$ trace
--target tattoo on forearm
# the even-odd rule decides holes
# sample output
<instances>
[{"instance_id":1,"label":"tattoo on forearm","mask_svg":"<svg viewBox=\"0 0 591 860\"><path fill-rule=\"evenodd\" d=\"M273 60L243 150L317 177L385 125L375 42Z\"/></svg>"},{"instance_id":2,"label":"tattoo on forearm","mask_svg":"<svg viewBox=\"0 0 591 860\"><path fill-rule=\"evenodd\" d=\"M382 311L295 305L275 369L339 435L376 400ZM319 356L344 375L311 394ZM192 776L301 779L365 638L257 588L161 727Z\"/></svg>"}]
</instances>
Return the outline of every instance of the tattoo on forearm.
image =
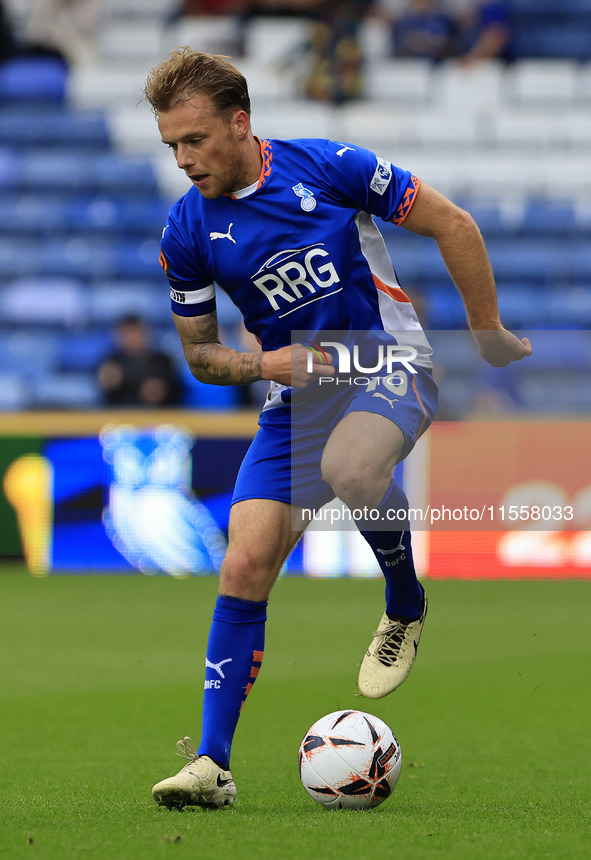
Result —
<instances>
[{"instance_id":1,"label":"tattoo on forearm","mask_svg":"<svg viewBox=\"0 0 591 860\"><path fill-rule=\"evenodd\" d=\"M201 381L218 385L249 384L262 378L262 353L244 353L222 345L219 340L217 315L213 313L202 317L190 318L176 318L175 322L180 335L187 361L194 376Z\"/></svg>"},{"instance_id":2,"label":"tattoo on forearm","mask_svg":"<svg viewBox=\"0 0 591 860\"><path fill-rule=\"evenodd\" d=\"M226 347L216 344L207 344L199 347L196 353L191 356L190 365L195 376L202 381L217 384L249 384L262 378L262 354L241 353Z\"/></svg>"}]
</instances>

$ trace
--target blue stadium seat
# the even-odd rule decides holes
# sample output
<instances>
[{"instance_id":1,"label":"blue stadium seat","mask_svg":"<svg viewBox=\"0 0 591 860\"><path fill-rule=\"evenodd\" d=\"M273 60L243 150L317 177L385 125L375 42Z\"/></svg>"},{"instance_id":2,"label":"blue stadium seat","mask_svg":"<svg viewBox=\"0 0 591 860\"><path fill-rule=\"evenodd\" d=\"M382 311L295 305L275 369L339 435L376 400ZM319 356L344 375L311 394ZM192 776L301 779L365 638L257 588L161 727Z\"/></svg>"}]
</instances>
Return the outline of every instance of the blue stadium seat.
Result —
<instances>
[{"instance_id":1,"label":"blue stadium seat","mask_svg":"<svg viewBox=\"0 0 591 860\"><path fill-rule=\"evenodd\" d=\"M93 328L78 332L64 332L60 338L55 352L54 363L55 368L60 371L83 371L94 372L106 355L114 349L115 344L110 331Z\"/></svg>"},{"instance_id":2,"label":"blue stadium seat","mask_svg":"<svg viewBox=\"0 0 591 860\"><path fill-rule=\"evenodd\" d=\"M242 322L242 315L226 293L219 288L216 292L216 306L219 325L230 329Z\"/></svg>"},{"instance_id":3,"label":"blue stadium seat","mask_svg":"<svg viewBox=\"0 0 591 860\"><path fill-rule=\"evenodd\" d=\"M116 253L115 273L116 277L135 279L143 277L153 282L162 283L163 273L159 261L160 245L159 236L141 241L130 239L124 239L119 242Z\"/></svg>"},{"instance_id":4,"label":"blue stadium seat","mask_svg":"<svg viewBox=\"0 0 591 860\"><path fill-rule=\"evenodd\" d=\"M0 370L4 372L11 372L18 373L24 380L33 379L43 375L53 368L57 349L63 329L43 329L38 326L31 327L27 324L3 327L0 333Z\"/></svg>"},{"instance_id":5,"label":"blue stadium seat","mask_svg":"<svg viewBox=\"0 0 591 860\"><path fill-rule=\"evenodd\" d=\"M464 328L466 324L466 316L464 306L458 292L449 286L431 290L425 298L425 312L429 329L455 329Z\"/></svg>"},{"instance_id":6,"label":"blue stadium seat","mask_svg":"<svg viewBox=\"0 0 591 860\"><path fill-rule=\"evenodd\" d=\"M574 204L568 200L530 200L524 211L521 227L524 234L532 234L532 238L541 234L554 235L561 233L574 233L577 228Z\"/></svg>"},{"instance_id":7,"label":"blue stadium seat","mask_svg":"<svg viewBox=\"0 0 591 860\"><path fill-rule=\"evenodd\" d=\"M507 232L500 205L497 200L486 200L475 198L473 199L453 200L458 205L470 212L485 237L502 235Z\"/></svg>"},{"instance_id":8,"label":"blue stadium seat","mask_svg":"<svg viewBox=\"0 0 591 860\"><path fill-rule=\"evenodd\" d=\"M116 261L117 247L115 242L99 238L89 237L66 237L51 238L39 244L36 252L39 262L39 271L48 273L52 275L78 279L101 278L111 277L116 269Z\"/></svg>"},{"instance_id":9,"label":"blue stadium seat","mask_svg":"<svg viewBox=\"0 0 591 860\"><path fill-rule=\"evenodd\" d=\"M96 186L103 191L115 194L136 193L142 195L159 193L152 163L149 159L113 154L100 156L94 163L93 169Z\"/></svg>"},{"instance_id":10,"label":"blue stadium seat","mask_svg":"<svg viewBox=\"0 0 591 860\"><path fill-rule=\"evenodd\" d=\"M401 235L399 227L399 232L395 233L385 230L384 235L386 245L396 271L402 283L422 286L424 284L450 282L449 276L435 243L431 240L404 231Z\"/></svg>"},{"instance_id":11,"label":"blue stadium seat","mask_svg":"<svg viewBox=\"0 0 591 860\"><path fill-rule=\"evenodd\" d=\"M37 256L38 247L32 241L15 237L5 238L0 235L0 272L3 279L7 281L11 279L37 273L39 269L39 262Z\"/></svg>"},{"instance_id":12,"label":"blue stadium seat","mask_svg":"<svg viewBox=\"0 0 591 860\"><path fill-rule=\"evenodd\" d=\"M588 374L554 371L547 371L540 373L523 373L518 383L518 387L520 399L525 409L540 414L566 415L573 414L579 414L587 412L589 399L589 379Z\"/></svg>"},{"instance_id":13,"label":"blue stadium seat","mask_svg":"<svg viewBox=\"0 0 591 860\"><path fill-rule=\"evenodd\" d=\"M20 183L20 172L21 164L19 158L12 150L5 146L0 146L0 189L13 189L19 187Z\"/></svg>"},{"instance_id":14,"label":"blue stadium seat","mask_svg":"<svg viewBox=\"0 0 591 860\"><path fill-rule=\"evenodd\" d=\"M556 18L563 19L567 17L574 17L578 15L586 15L591 13L591 4L590 0L511 0L512 11L516 15L525 17L528 16L528 20L549 16Z\"/></svg>"},{"instance_id":15,"label":"blue stadium seat","mask_svg":"<svg viewBox=\"0 0 591 860\"><path fill-rule=\"evenodd\" d=\"M518 280L540 284L550 284L559 279L563 278L568 261L568 253L563 243L546 239L540 241L511 239L491 240L488 244L488 251L494 271L498 281L509 281L514 282Z\"/></svg>"},{"instance_id":16,"label":"blue stadium seat","mask_svg":"<svg viewBox=\"0 0 591 860\"><path fill-rule=\"evenodd\" d=\"M568 252L568 258L569 272L574 280L582 282L591 283L591 248L587 239L575 242Z\"/></svg>"},{"instance_id":17,"label":"blue stadium seat","mask_svg":"<svg viewBox=\"0 0 591 860\"><path fill-rule=\"evenodd\" d=\"M151 236L158 240L168 215L169 205L156 196L147 196L143 198L113 196L108 194L93 194L70 198L66 216L68 228L77 231L110 232L120 234Z\"/></svg>"},{"instance_id":18,"label":"blue stadium seat","mask_svg":"<svg viewBox=\"0 0 591 860\"><path fill-rule=\"evenodd\" d=\"M38 277L20 278L11 282L0 291L0 318L4 325L11 323L26 325L34 324L72 326L84 324L87 316L87 304L84 288L78 281L45 275Z\"/></svg>"},{"instance_id":19,"label":"blue stadium seat","mask_svg":"<svg viewBox=\"0 0 591 860\"><path fill-rule=\"evenodd\" d=\"M34 404L37 408L74 409L91 409L100 406L102 401L101 394L93 373L64 372L46 374L47 375L35 381L32 395Z\"/></svg>"},{"instance_id":20,"label":"blue stadium seat","mask_svg":"<svg viewBox=\"0 0 591 860\"><path fill-rule=\"evenodd\" d=\"M28 150L20 156L20 187L24 190L36 193L61 191L76 192L89 187L94 190L97 186L97 181L93 172L93 165L97 159L78 153L61 149L49 151Z\"/></svg>"},{"instance_id":21,"label":"blue stadium seat","mask_svg":"<svg viewBox=\"0 0 591 860\"><path fill-rule=\"evenodd\" d=\"M59 190L81 193L136 194L141 196L157 194L158 190L152 165L148 160L120 156L110 153L97 156L60 148L47 151L28 150L22 155L21 176L21 183L24 188L32 191Z\"/></svg>"},{"instance_id":22,"label":"blue stadium seat","mask_svg":"<svg viewBox=\"0 0 591 860\"><path fill-rule=\"evenodd\" d=\"M465 329L456 331L434 331L428 335L435 354L437 364L449 371L467 377L471 377L475 374L479 357L478 349L471 333Z\"/></svg>"},{"instance_id":23,"label":"blue stadium seat","mask_svg":"<svg viewBox=\"0 0 591 860\"><path fill-rule=\"evenodd\" d=\"M588 18L583 26L574 20L566 23L553 21L545 24L528 22L525 26L517 28L512 41L513 53L518 58L566 58L584 61L591 58L591 40L589 32L589 23L591 19Z\"/></svg>"},{"instance_id":24,"label":"blue stadium seat","mask_svg":"<svg viewBox=\"0 0 591 860\"><path fill-rule=\"evenodd\" d=\"M505 282L498 285L499 308L504 325L510 328L528 328L544 325L547 320L547 313L545 299L545 292L536 286L510 283Z\"/></svg>"},{"instance_id":25,"label":"blue stadium seat","mask_svg":"<svg viewBox=\"0 0 591 860\"><path fill-rule=\"evenodd\" d=\"M239 393L236 386L211 385L198 381L191 373L185 361L180 366L180 373L183 390L182 405L191 408L209 410L224 410L238 407L240 403Z\"/></svg>"},{"instance_id":26,"label":"blue stadium seat","mask_svg":"<svg viewBox=\"0 0 591 860\"><path fill-rule=\"evenodd\" d=\"M67 233L72 234L88 234L95 237L133 236L158 240L166 220L169 206L159 198L128 199L102 194L73 195L61 189L54 189L48 193L33 191L19 192L12 190L0 196L0 231L24 236L28 233L36 235L40 232L51 234Z\"/></svg>"},{"instance_id":27,"label":"blue stadium seat","mask_svg":"<svg viewBox=\"0 0 591 860\"><path fill-rule=\"evenodd\" d=\"M67 226L67 198L63 196L10 193L0 196L0 231L24 237L30 234L34 237L40 233L51 234L65 230Z\"/></svg>"},{"instance_id":28,"label":"blue stadium seat","mask_svg":"<svg viewBox=\"0 0 591 860\"><path fill-rule=\"evenodd\" d=\"M573 328L591 328L591 291L588 281L570 285L550 291L541 304L546 314L546 322L555 326Z\"/></svg>"},{"instance_id":29,"label":"blue stadium seat","mask_svg":"<svg viewBox=\"0 0 591 860\"><path fill-rule=\"evenodd\" d=\"M154 289L142 281L107 281L103 283L98 282L88 287L87 293L90 319L94 325L104 326L112 326L127 314L137 314L150 323L157 325L170 320L170 303L165 280L158 289Z\"/></svg>"},{"instance_id":30,"label":"blue stadium seat","mask_svg":"<svg viewBox=\"0 0 591 860\"><path fill-rule=\"evenodd\" d=\"M6 372L0 369L0 411L19 411L25 409L29 404L29 395L27 386L21 375L16 372Z\"/></svg>"},{"instance_id":31,"label":"blue stadium seat","mask_svg":"<svg viewBox=\"0 0 591 860\"><path fill-rule=\"evenodd\" d=\"M474 410L475 398L475 390L473 378L464 379L458 376L438 379L439 397L439 408L437 414L440 420L459 420Z\"/></svg>"},{"instance_id":32,"label":"blue stadium seat","mask_svg":"<svg viewBox=\"0 0 591 860\"><path fill-rule=\"evenodd\" d=\"M518 371L533 374L539 373L542 377L545 372L554 372L567 375L578 372L585 373L591 377L591 332L584 330L543 330L531 333L531 337L533 349L532 355L518 365Z\"/></svg>"},{"instance_id":33,"label":"blue stadium seat","mask_svg":"<svg viewBox=\"0 0 591 860\"><path fill-rule=\"evenodd\" d=\"M0 65L0 102L19 101L39 102L45 104L49 102L60 104L64 102L68 73L64 63L57 58L46 56L31 56L13 57Z\"/></svg>"},{"instance_id":34,"label":"blue stadium seat","mask_svg":"<svg viewBox=\"0 0 591 860\"><path fill-rule=\"evenodd\" d=\"M102 114L91 112L74 112L61 107L53 110L37 108L33 111L29 108L11 106L0 109L0 142L15 147L21 150L25 147L75 147L78 152L82 147L86 150L104 150L109 147L110 139L106 120Z\"/></svg>"}]
</instances>

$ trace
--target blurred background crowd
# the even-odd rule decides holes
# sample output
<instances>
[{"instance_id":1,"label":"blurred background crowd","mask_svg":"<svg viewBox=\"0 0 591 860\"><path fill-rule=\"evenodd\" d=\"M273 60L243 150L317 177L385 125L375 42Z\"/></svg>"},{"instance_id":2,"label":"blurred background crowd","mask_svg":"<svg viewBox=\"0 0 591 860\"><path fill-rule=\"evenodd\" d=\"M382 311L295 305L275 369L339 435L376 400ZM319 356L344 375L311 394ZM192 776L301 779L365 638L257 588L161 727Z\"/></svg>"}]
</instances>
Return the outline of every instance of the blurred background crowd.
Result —
<instances>
[{"instance_id":1,"label":"blurred background crowd","mask_svg":"<svg viewBox=\"0 0 591 860\"><path fill-rule=\"evenodd\" d=\"M254 133L266 137L326 137L363 145L418 175L473 213L485 236L497 278L503 322L514 329L541 330L535 360L502 375L480 366L465 328L463 309L433 243L389 225L380 225L398 273L436 347L443 418L460 418L474 413L549 412L588 413L591 408L591 242L591 0L291 0L0 0L0 410L93 409L102 406L172 406L219 409L259 406L265 385L235 388L202 385L188 375L170 315L166 283L158 264L158 241L170 204L187 189L185 178L159 140L153 117L140 97L148 69L179 44L231 56L250 81ZM232 303L220 293L218 308L225 343L249 349L250 340Z\"/></svg>"}]
</instances>

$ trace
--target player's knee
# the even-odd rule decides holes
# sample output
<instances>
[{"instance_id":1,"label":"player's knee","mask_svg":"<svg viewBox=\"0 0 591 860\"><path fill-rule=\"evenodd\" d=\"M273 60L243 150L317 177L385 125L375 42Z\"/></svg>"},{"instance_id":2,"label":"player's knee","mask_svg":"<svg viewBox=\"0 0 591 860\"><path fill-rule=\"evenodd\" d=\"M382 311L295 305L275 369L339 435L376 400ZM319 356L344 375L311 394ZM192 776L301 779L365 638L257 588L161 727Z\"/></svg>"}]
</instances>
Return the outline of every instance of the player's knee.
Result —
<instances>
[{"instance_id":1,"label":"player's knee","mask_svg":"<svg viewBox=\"0 0 591 860\"><path fill-rule=\"evenodd\" d=\"M354 462L342 463L337 468L328 462L323 469L323 477L330 485L337 496L341 499L351 508L374 507L378 505L383 495L384 491L380 477L373 469Z\"/></svg>"},{"instance_id":2,"label":"player's knee","mask_svg":"<svg viewBox=\"0 0 591 860\"><path fill-rule=\"evenodd\" d=\"M228 551L221 568L220 581L221 590L225 593L250 599L253 594L266 593L269 580L272 575L267 564L259 557L245 549L238 552Z\"/></svg>"}]
</instances>

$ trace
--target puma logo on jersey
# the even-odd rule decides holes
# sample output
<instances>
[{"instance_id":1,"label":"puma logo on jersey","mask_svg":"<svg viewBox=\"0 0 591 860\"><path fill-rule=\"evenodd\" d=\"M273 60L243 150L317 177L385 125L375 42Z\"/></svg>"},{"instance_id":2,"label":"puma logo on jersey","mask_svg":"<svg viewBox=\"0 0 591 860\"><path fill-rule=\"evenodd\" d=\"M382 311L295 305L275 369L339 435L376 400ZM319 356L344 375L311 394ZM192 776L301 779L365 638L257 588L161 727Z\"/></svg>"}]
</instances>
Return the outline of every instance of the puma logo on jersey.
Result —
<instances>
[{"instance_id":1,"label":"puma logo on jersey","mask_svg":"<svg viewBox=\"0 0 591 860\"><path fill-rule=\"evenodd\" d=\"M346 151L355 151L354 148L345 145L335 153L337 156L342 157Z\"/></svg>"},{"instance_id":2,"label":"puma logo on jersey","mask_svg":"<svg viewBox=\"0 0 591 860\"><path fill-rule=\"evenodd\" d=\"M398 402L399 398L395 398L391 399L379 392L375 392L372 397L375 397L383 399L388 402L391 408L393 409L395 404L393 403Z\"/></svg>"},{"instance_id":3,"label":"puma logo on jersey","mask_svg":"<svg viewBox=\"0 0 591 860\"><path fill-rule=\"evenodd\" d=\"M209 237L211 241L218 239L229 239L232 243L236 244L236 240L231 236L231 230L233 226L233 222L230 222L227 233L214 232L210 232Z\"/></svg>"},{"instance_id":4,"label":"puma logo on jersey","mask_svg":"<svg viewBox=\"0 0 591 860\"><path fill-rule=\"evenodd\" d=\"M223 679L225 679L225 675L221 668L226 663L232 662L232 658L228 658L221 661L217 663L213 663L206 658L205 663L207 668L215 670L219 675Z\"/></svg>"}]
</instances>

